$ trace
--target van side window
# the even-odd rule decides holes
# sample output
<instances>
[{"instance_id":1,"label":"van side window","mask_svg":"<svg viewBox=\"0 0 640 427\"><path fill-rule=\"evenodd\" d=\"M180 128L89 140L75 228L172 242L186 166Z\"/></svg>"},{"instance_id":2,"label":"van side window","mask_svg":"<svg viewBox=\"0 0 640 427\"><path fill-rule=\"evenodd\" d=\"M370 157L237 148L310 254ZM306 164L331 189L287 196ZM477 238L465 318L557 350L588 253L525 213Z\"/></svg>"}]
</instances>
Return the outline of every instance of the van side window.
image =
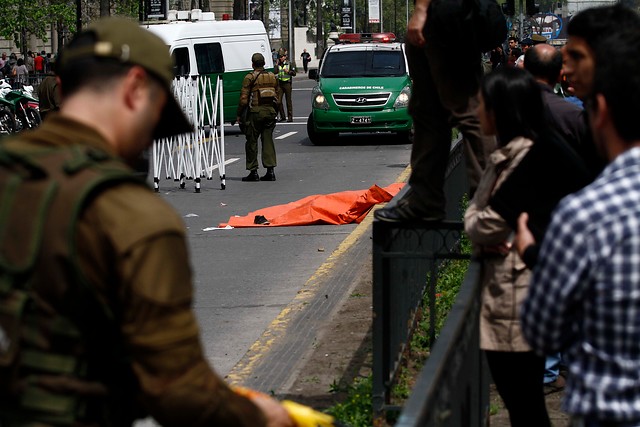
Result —
<instances>
[{"instance_id":1,"label":"van side window","mask_svg":"<svg viewBox=\"0 0 640 427\"><path fill-rule=\"evenodd\" d=\"M209 74L216 74L224 72L224 65L222 51L220 43L208 43L204 44L194 44L194 48L195 52L198 71L200 75Z\"/></svg>"},{"instance_id":2,"label":"van side window","mask_svg":"<svg viewBox=\"0 0 640 427\"><path fill-rule=\"evenodd\" d=\"M188 76L190 73L190 65L188 49L187 47L183 47L174 49L172 56L175 64L174 69L174 76Z\"/></svg>"}]
</instances>

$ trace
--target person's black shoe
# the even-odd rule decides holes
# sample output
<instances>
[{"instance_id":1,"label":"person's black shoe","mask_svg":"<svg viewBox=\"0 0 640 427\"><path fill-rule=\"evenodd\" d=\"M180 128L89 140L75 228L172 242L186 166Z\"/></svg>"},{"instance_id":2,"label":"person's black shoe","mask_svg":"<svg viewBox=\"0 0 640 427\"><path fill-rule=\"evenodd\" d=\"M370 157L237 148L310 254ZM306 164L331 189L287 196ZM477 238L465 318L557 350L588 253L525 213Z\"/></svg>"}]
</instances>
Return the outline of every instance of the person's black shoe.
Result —
<instances>
[{"instance_id":1,"label":"person's black shoe","mask_svg":"<svg viewBox=\"0 0 640 427\"><path fill-rule=\"evenodd\" d=\"M566 383L566 382L563 376L559 375L558 375L556 379L552 382L546 383L544 385L544 394L546 395L558 392L564 390Z\"/></svg>"},{"instance_id":2,"label":"person's black shoe","mask_svg":"<svg viewBox=\"0 0 640 427\"><path fill-rule=\"evenodd\" d=\"M267 168L267 171L264 176L260 177L260 181L276 181L276 177L273 168Z\"/></svg>"},{"instance_id":3,"label":"person's black shoe","mask_svg":"<svg viewBox=\"0 0 640 427\"><path fill-rule=\"evenodd\" d=\"M281 122L285 122L286 119L285 118L281 118L277 121Z\"/></svg>"},{"instance_id":4,"label":"person's black shoe","mask_svg":"<svg viewBox=\"0 0 640 427\"><path fill-rule=\"evenodd\" d=\"M379 220L389 222L404 222L416 220L435 222L444 220L444 215L432 214L425 211L415 204L410 202L411 197L405 197L397 201L395 205L378 209L374 213L374 217Z\"/></svg>"},{"instance_id":5,"label":"person's black shoe","mask_svg":"<svg viewBox=\"0 0 640 427\"><path fill-rule=\"evenodd\" d=\"M258 174L257 170L252 170L247 176L242 178L242 181L245 182L255 182L260 181L260 178Z\"/></svg>"},{"instance_id":6,"label":"person's black shoe","mask_svg":"<svg viewBox=\"0 0 640 427\"><path fill-rule=\"evenodd\" d=\"M294 119L291 118L287 119L287 122L293 122L293 120Z\"/></svg>"},{"instance_id":7,"label":"person's black shoe","mask_svg":"<svg viewBox=\"0 0 640 427\"><path fill-rule=\"evenodd\" d=\"M379 209L374 212L374 217L379 220L389 222L405 222L417 220L433 222L442 221L444 218L440 216L433 216L421 213L412 209L408 206L400 206L396 205L392 207L387 207Z\"/></svg>"}]
</instances>

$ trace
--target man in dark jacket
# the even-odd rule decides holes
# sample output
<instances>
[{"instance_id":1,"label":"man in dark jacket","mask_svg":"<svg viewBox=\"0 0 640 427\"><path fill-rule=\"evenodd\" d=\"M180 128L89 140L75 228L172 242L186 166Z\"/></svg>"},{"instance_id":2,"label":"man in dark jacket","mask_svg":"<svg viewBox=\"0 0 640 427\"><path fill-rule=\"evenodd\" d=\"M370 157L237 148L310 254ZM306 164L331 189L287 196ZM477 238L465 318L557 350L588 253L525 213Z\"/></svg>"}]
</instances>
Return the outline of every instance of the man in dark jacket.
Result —
<instances>
[{"instance_id":1,"label":"man in dark jacket","mask_svg":"<svg viewBox=\"0 0 640 427\"><path fill-rule=\"evenodd\" d=\"M46 116L51 112L60 110L61 100L60 90L58 86L58 79L55 73L55 60L50 65L50 72L45 77L39 85L37 90L39 105L39 112L42 120L44 121Z\"/></svg>"},{"instance_id":2,"label":"man in dark jacket","mask_svg":"<svg viewBox=\"0 0 640 427\"><path fill-rule=\"evenodd\" d=\"M532 74L542 89L543 99L547 111L546 118L557 133L577 151L581 151L582 147L589 136L584 110L576 105L555 94L553 90L559 79L562 67L562 53L553 46L546 44L537 44L526 51L524 58L524 68Z\"/></svg>"}]
</instances>

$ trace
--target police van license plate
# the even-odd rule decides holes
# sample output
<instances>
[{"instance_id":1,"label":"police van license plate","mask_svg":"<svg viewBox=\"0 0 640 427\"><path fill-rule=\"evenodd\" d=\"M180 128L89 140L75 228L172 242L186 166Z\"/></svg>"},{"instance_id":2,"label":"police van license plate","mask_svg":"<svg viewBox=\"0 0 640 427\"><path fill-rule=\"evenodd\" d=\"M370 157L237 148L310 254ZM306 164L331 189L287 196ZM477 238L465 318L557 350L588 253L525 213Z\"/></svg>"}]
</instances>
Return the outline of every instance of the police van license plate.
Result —
<instances>
[{"instance_id":1,"label":"police van license plate","mask_svg":"<svg viewBox=\"0 0 640 427\"><path fill-rule=\"evenodd\" d=\"M350 119L350 123L353 124L370 124L371 122L371 116L352 116Z\"/></svg>"}]
</instances>

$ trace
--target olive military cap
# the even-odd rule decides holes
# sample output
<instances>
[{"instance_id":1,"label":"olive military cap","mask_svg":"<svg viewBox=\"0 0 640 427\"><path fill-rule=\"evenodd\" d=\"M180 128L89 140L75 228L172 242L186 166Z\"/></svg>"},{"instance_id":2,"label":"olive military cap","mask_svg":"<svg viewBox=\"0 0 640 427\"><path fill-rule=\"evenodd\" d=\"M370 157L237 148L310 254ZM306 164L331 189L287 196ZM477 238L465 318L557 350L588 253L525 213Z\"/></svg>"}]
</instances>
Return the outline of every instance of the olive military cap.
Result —
<instances>
[{"instance_id":1,"label":"olive military cap","mask_svg":"<svg viewBox=\"0 0 640 427\"><path fill-rule=\"evenodd\" d=\"M263 55L260 53L254 53L251 58L252 63L257 63L262 62L263 64L265 63L265 59Z\"/></svg>"},{"instance_id":2,"label":"olive military cap","mask_svg":"<svg viewBox=\"0 0 640 427\"><path fill-rule=\"evenodd\" d=\"M170 55L168 46L158 37L129 19L113 17L102 19L89 26L84 32L92 32L95 37L95 42L91 45L65 47L61 55L58 67L62 69L77 60L89 57L110 58L125 64L141 66L161 83L167 94L167 100L160 120L154 131L154 138L160 138L190 132L193 128L174 96L171 89L171 83L173 79L173 60Z\"/></svg>"},{"instance_id":3,"label":"olive military cap","mask_svg":"<svg viewBox=\"0 0 640 427\"><path fill-rule=\"evenodd\" d=\"M542 44L547 42L547 38L546 37L539 34L533 34L531 37L532 42L534 45L537 44Z\"/></svg>"}]
</instances>

